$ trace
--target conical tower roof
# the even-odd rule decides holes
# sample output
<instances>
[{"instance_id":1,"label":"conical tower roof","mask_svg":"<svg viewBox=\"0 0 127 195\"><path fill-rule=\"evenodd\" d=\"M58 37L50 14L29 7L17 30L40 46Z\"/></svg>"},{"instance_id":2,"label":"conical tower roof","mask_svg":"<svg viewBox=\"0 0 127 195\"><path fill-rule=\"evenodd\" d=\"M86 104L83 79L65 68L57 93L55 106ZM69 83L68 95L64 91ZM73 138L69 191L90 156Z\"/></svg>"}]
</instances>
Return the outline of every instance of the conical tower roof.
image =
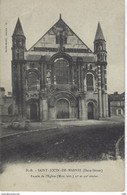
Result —
<instances>
[{"instance_id":1,"label":"conical tower roof","mask_svg":"<svg viewBox=\"0 0 127 195\"><path fill-rule=\"evenodd\" d=\"M14 36L15 35L19 35L24 36L24 35L21 23L19 18L18 18L15 29L13 35Z\"/></svg>"},{"instance_id":2,"label":"conical tower roof","mask_svg":"<svg viewBox=\"0 0 127 195\"><path fill-rule=\"evenodd\" d=\"M105 40L101 27L100 22L98 22L98 25L95 37L95 40L93 41L100 40Z\"/></svg>"}]
</instances>

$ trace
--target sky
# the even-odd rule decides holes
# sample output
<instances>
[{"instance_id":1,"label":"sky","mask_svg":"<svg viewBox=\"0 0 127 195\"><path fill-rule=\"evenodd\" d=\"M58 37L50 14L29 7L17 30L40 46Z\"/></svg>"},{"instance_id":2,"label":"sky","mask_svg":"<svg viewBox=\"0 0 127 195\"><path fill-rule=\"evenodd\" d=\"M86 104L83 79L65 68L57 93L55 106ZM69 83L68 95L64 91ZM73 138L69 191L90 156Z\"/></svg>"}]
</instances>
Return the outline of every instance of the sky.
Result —
<instances>
[{"instance_id":1,"label":"sky","mask_svg":"<svg viewBox=\"0 0 127 195\"><path fill-rule=\"evenodd\" d=\"M0 42L2 46L0 53L0 86L5 87L6 91L11 91L12 89L11 67L12 53L11 49L12 45L12 35L18 18L19 16L23 29L24 33L26 37L26 48L28 49L44 35L59 19L59 14L62 13L62 18L68 25L81 39L93 52L93 43L97 27L98 21L100 21L103 33L106 40L107 48L107 59L108 63L107 68L108 93L113 93L117 90L120 94L125 91L124 87L125 79L125 56L124 23L124 0L10 0L0 0L1 5L1 10L0 14L1 22L0 20L1 31Z\"/></svg>"}]
</instances>

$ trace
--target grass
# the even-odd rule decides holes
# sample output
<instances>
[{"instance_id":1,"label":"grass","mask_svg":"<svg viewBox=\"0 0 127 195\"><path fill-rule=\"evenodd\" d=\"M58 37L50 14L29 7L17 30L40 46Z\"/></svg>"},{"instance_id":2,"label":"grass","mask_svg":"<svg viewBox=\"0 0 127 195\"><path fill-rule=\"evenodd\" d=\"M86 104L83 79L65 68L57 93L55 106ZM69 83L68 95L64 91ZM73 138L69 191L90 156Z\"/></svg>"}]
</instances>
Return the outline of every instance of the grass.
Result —
<instances>
[{"instance_id":1,"label":"grass","mask_svg":"<svg viewBox=\"0 0 127 195\"><path fill-rule=\"evenodd\" d=\"M56 129L34 132L8 137L3 138L0 140L1 148L1 162L12 162L21 161L25 162L32 161L67 161L71 162L76 161L92 161L105 160L105 156L107 155L115 160L115 145L118 140L124 133L124 124L120 123L121 124L109 124L105 125L103 124L99 125L79 126L73 126L59 127ZM120 146L120 153L122 158L124 158L124 141Z\"/></svg>"}]
</instances>

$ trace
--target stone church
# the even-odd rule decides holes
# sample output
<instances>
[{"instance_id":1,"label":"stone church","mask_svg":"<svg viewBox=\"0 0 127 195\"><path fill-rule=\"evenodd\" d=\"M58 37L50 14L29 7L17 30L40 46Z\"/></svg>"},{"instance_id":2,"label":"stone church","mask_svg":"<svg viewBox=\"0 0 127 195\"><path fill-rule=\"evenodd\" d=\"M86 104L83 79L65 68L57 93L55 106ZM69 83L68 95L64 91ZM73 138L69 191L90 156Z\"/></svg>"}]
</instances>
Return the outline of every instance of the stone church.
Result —
<instances>
[{"instance_id":1,"label":"stone church","mask_svg":"<svg viewBox=\"0 0 127 195\"><path fill-rule=\"evenodd\" d=\"M13 100L13 115L28 119L31 121L41 121L61 119L78 119L82 120L103 118L108 116L108 107L107 84L107 59L106 42L99 22L98 25L94 41L94 51L91 50L71 29L63 20L60 15L59 19L28 51L26 48L26 38L24 34L20 20L18 19L12 38L12 78Z\"/></svg>"}]
</instances>

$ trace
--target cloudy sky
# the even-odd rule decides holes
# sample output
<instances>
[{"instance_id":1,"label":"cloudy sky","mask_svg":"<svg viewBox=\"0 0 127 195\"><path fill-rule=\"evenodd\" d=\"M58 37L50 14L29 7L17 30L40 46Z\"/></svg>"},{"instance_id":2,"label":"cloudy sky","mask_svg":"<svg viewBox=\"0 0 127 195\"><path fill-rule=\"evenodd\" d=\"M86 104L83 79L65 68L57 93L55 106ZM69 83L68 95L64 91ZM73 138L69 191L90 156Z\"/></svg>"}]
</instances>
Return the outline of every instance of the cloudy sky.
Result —
<instances>
[{"instance_id":1,"label":"cloudy sky","mask_svg":"<svg viewBox=\"0 0 127 195\"><path fill-rule=\"evenodd\" d=\"M124 51L124 0L10 0L1 0L1 32L0 41L2 45L1 49L0 64L0 86L5 87L6 91L12 91L11 82L11 62L12 58L11 56L12 36L18 17L19 17L22 24L23 30L26 37L26 48L28 49L52 26L56 23L59 18L59 14L61 13L63 19L70 27L86 44L93 51L93 43L97 27L98 21L100 21L103 32L107 43L108 61L108 93L112 93L115 91L122 93L124 90L124 73L125 75L124 66L125 62ZM6 49L6 41L7 43L7 52Z\"/></svg>"}]
</instances>

